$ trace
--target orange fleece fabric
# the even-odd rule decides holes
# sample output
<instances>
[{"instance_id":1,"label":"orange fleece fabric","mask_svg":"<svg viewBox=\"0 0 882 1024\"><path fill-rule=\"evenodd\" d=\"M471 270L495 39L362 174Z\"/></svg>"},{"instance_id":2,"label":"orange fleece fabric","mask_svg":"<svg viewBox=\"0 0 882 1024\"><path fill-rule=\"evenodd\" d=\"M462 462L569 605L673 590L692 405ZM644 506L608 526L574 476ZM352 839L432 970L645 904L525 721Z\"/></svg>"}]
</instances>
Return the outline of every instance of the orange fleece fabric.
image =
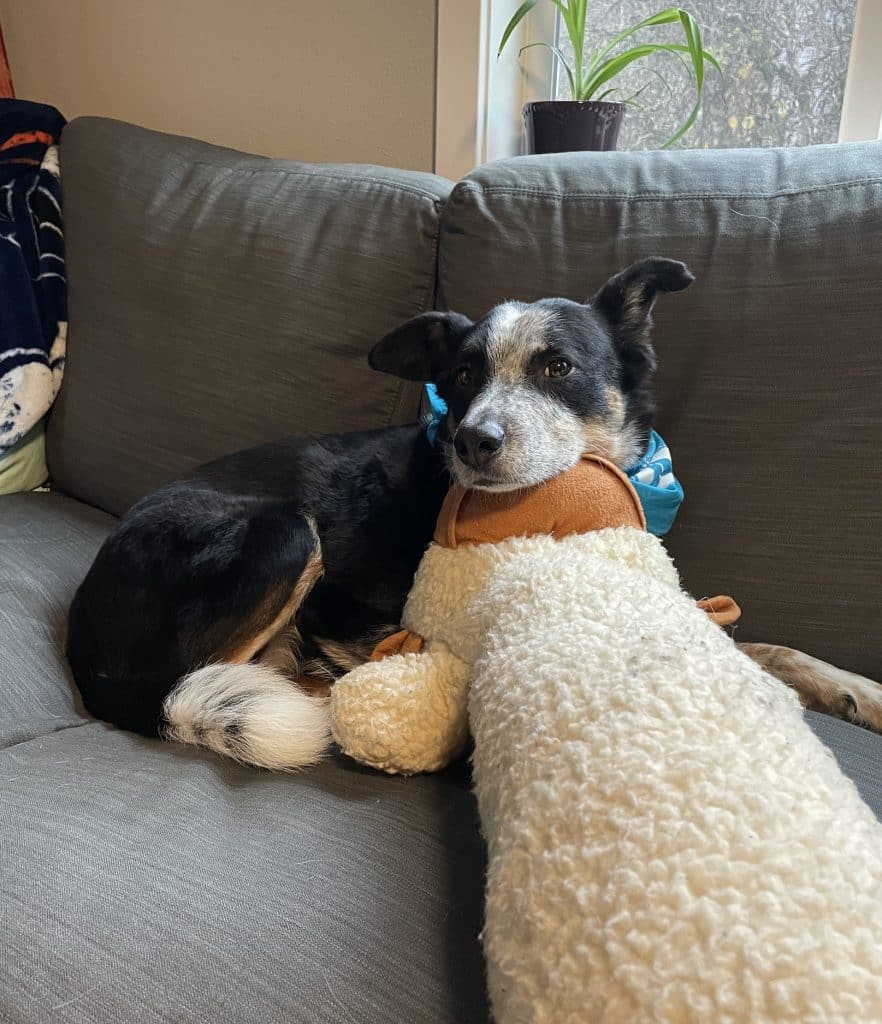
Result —
<instances>
[{"instance_id":1,"label":"orange fleece fabric","mask_svg":"<svg viewBox=\"0 0 882 1024\"><path fill-rule=\"evenodd\" d=\"M453 549L464 544L493 543L512 537L546 534L559 539L574 534L591 532L608 527L629 526L645 529L646 521L637 493L627 478L615 465L594 454L586 454L573 468L538 485L513 491L497 492L466 490L458 485L452 487L444 500L434 536L435 543Z\"/></svg>"}]
</instances>

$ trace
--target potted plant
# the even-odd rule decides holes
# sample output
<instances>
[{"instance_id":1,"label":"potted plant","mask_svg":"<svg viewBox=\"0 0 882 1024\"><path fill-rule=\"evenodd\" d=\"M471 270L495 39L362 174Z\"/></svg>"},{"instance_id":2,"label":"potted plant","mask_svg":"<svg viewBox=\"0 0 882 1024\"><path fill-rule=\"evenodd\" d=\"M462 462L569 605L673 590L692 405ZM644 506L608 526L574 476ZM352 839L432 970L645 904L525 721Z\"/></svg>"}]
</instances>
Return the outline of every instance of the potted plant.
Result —
<instances>
[{"instance_id":1,"label":"potted plant","mask_svg":"<svg viewBox=\"0 0 882 1024\"><path fill-rule=\"evenodd\" d=\"M529 44L547 46L566 72L572 100L526 103L524 109L528 152L535 153L615 149L625 107L634 102L639 92L620 101L607 100L618 89L611 83L627 66L657 54L666 54L680 60L687 71L695 90L695 103L685 121L664 144L665 149L683 136L695 122L700 111L707 63L721 72L718 62L703 46L699 24L689 12L679 7L668 8L642 20L620 33L585 57L588 0L550 0L557 9L573 49L573 60L569 63L559 47L544 42ZM623 49L623 45L644 29L664 24L678 24L682 30L684 43L632 42ZM497 56L501 54L517 26L541 0L524 0L511 19L502 36Z\"/></svg>"}]
</instances>

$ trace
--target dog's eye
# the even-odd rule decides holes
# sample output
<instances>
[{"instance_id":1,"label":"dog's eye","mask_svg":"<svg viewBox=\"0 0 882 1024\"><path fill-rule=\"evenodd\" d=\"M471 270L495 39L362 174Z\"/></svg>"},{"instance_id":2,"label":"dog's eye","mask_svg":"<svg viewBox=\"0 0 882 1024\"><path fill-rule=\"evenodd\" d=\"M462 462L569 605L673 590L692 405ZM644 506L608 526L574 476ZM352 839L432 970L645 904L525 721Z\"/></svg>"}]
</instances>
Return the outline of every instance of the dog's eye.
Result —
<instances>
[{"instance_id":1,"label":"dog's eye","mask_svg":"<svg viewBox=\"0 0 882 1024\"><path fill-rule=\"evenodd\" d=\"M460 387L465 387L471 384L472 380L472 375L470 369L467 367L463 367L457 371L456 378L456 382Z\"/></svg>"},{"instance_id":2,"label":"dog's eye","mask_svg":"<svg viewBox=\"0 0 882 1024\"><path fill-rule=\"evenodd\" d=\"M560 378L569 374L572 369L572 365L565 359L559 358L551 361L545 368L545 375L554 378Z\"/></svg>"}]
</instances>

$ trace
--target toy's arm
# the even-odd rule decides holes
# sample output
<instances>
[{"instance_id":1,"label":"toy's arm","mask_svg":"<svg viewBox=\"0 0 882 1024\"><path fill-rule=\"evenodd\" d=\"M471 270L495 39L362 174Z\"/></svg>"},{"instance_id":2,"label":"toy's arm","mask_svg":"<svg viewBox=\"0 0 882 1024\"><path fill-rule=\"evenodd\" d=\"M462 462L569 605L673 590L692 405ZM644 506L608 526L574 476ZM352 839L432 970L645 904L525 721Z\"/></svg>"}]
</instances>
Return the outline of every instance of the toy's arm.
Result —
<instances>
[{"instance_id":1,"label":"toy's arm","mask_svg":"<svg viewBox=\"0 0 882 1024\"><path fill-rule=\"evenodd\" d=\"M441 770L464 749L469 734L467 705L470 674L468 665L446 649L434 648L415 653L396 654L359 666L337 682L331 690L330 711L333 738L343 752L360 762L393 774L411 774Z\"/></svg>"},{"instance_id":2,"label":"toy's arm","mask_svg":"<svg viewBox=\"0 0 882 1024\"><path fill-rule=\"evenodd\" d=\"M741 609L731 596L721 595L714 597L701 599L696 602L697 607L704 611L715 624L725 626L734 624L741 617Z\"/></svg>"}]
</instances>

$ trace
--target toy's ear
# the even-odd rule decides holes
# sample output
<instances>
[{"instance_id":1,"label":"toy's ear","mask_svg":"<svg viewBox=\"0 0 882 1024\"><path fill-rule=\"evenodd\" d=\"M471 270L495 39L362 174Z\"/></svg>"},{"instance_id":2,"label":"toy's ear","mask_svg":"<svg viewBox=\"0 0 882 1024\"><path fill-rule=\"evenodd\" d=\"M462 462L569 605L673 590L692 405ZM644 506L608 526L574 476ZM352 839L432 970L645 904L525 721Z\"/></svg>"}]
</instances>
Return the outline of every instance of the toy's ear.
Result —
<instances>
[{"instance_id":1,"label":"toy's ear","mask_svg":"<svg viewBox=\"0 0 882 1024\"><path fill-rule=\"evenodd\" d=\"M684 290L695 278L683 262L662 258L650 258L635 263L610 279L589 301L589 305L607 321L612 329L626 374L632 384L654 371L656 364L655 354L649 339L652 324L651 312L658 293Z\"/></svg>"},{"instance_id":2,"label":"toy's ear","mask_svg":"<svg viewBox=\"0 0 882 1024\"><path fill-rule=\"evenodd\" d=\"M451 312L429 312L411 319L386 336L374 346L368 357L369 365L376 370L414 381L433 381L448 368L464 337L474 325L470 319L460 314Z\"/></svg>"}]
</instances>

